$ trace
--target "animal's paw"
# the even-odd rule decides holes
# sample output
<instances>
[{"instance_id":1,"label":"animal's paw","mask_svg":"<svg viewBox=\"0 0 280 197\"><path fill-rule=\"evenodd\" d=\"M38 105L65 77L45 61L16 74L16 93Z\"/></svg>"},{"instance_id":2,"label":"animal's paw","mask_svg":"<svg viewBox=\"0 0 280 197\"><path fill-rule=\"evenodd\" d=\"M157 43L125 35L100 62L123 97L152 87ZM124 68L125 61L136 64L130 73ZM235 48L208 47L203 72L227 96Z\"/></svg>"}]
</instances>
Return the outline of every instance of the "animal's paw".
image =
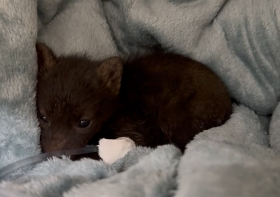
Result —
<instances>
[{"instance_id":1,"label":"animal's paw","mask_svg":"<svg viewBox=\"0 0 280 197\"><path fill-rule=\"evenodd\" d=\"M99 141L99 155L105 163L110 164L114 163L117 160L123 157L130 151L136 147L134 142L129 138L125 137L119 137L121 138L113 139L106 139L104 138Z\"/></svg>"}]
</instances>

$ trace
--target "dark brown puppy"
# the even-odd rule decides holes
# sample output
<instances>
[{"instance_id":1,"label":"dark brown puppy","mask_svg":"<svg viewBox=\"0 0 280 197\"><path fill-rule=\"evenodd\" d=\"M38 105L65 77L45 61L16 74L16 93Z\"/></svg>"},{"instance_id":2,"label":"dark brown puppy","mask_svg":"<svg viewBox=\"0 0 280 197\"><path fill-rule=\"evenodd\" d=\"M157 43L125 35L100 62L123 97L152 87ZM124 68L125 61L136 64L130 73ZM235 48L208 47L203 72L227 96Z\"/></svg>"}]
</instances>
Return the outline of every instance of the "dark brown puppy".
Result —
<instances>
[{"instance_id":1,"label":"dark brown puppy","mask_svg":"<svg viewBox=\"0 0 280 197\"><path fill-rule=\"evenodd\" d=\"M223 83L209 68L189 58L174 54L159 52L123 64L122 60L117 57L110 58L101 62L91 61L87 58L74 56L60 57L55 57L51 50L43 44L36 44L39 69L37 91L37 100L38 114L41 130L41 144L44 152L73 148L84 147L90 141L96 144L100 138L114 138L126 136L132 139L138 145L151 147L171 143L184 150L185 146L195 135L204 130L221 125L229 118L232 111L232 105L231 100Z\"/></svg>"}]
</instances>

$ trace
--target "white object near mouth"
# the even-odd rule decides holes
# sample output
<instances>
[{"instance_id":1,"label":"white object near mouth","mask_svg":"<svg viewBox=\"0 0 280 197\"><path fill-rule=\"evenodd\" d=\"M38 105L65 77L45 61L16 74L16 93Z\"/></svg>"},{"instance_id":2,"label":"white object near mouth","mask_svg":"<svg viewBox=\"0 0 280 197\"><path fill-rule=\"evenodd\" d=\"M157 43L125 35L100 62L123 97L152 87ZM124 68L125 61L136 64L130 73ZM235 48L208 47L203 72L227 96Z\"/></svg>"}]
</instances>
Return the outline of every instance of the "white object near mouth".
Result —
<instances>
[{"instance_id":1,"label":"white object near mouth","mask_svg":"<svg viewBox=\"0 0 280 197\"><path fill-rule=\"evenodd\" d=\"M105 163L109 164L110 165L116 161L117 160L123 157L130 151L136 147L135 143L129 138L125 137L119 137L121 138L113 139L106 139L104 138L99 141L99 146L98 144L99 150L99 155Z\"/></svg>"}]
</instances>

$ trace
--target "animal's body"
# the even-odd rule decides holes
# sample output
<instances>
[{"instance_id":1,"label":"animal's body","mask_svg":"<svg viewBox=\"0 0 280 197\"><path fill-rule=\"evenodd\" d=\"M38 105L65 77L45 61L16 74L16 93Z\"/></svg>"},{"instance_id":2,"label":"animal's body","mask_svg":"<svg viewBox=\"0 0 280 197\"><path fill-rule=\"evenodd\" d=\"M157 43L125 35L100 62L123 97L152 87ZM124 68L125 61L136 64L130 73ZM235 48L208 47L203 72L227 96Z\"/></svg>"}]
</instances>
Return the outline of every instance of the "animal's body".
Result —
<instances>
[{"instance_id":1,"label":"animal's body","mask_svg":"<svg viewBox=\"0 0 280 197\"><path fill-rule=\"evenodd\" d=\"M37 48L39 69L37 91L37 98L38 114L41 130L41 145L45 152L70 148L84 147L89 142L96 143L102 137L113 139L119 137L130 137L137 145L151 147L171 143L183 150L187 143L191 141L196 134L210 128L222 125L229 118L232 111L232 105L230 97L223 83L216 74L204 65L187 57L170 53L158 52L123 63L121 59L117 57L110 58L103 61L92 61L85 57L70 56L56 57L47 46L37 43Z\"/></svg>"}]
</instances>

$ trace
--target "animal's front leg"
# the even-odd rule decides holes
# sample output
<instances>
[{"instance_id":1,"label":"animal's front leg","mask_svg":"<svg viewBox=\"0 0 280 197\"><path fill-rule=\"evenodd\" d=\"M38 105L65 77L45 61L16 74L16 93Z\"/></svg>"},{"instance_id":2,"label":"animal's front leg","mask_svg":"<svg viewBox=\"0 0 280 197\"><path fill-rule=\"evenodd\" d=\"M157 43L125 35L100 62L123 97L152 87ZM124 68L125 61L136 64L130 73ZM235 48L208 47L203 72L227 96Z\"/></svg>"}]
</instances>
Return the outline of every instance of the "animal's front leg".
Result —
<instances>
[{"instance_id":1,"label":"animal's front leg","mask_svg":"<svg viewBox=\"0 0 280 197\"><path fill-rule=\"evenodd\" d=\"M136 147L134 142L129 138L125 137L119 137L121 138L113 139L106 139L104 138L99 141L99 155L103 160L105 163L110 164L114 163L117 160L123 157L130 151Z\"/></svg>"},{"instance_id":2,"label":"animal's front leg","mask_svg":"<svg viewBox=\"0 0 280 197\"><path fill-rule=\"evenodd\" d=\"M128 115L124 113L119 113L112 117L110 121L108 121L96 135L91 139L90 143L93 144L98 144L99 140L104 138L107 139L115 139L119 138L124 137L131 139L136 145L137 146L150 146L149 142L149 138L153 138L154 136L152 132L151 134L151 130L148 125L147 127L146 121L139 118L131 118L130 114Z\"/></svg>"}]
</instances>

